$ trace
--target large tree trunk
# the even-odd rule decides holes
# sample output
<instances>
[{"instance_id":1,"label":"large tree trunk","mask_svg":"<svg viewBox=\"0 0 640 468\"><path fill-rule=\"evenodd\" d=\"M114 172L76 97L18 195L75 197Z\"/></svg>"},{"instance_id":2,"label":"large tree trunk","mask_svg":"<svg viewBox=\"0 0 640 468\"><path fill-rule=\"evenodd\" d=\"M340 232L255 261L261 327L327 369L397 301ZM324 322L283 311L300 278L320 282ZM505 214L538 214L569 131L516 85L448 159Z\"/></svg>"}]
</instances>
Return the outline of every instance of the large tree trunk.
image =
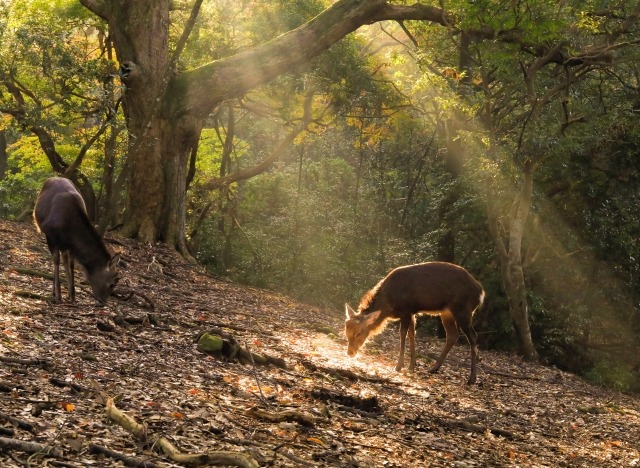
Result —
<instances>
[{"instance_id":1,"label":"large tree trunk","mask_svg":"<svg viewBox=\"0 0 640 468\"><path fill-rule=\"evenodd\" d=\"M165 188L159 228L161 239L170 245L176 246L183 255L188 257L186 238L186 199L188 163L192 151L197 145L202 127L202 120L186 116L180 119L164 121L164 146L161 150L164 173Z\"/></svg>"},{"instance_id":2,"label":"large tree trunk","mask_svg":"<svg viewBox=\"0 0 640 468\"><path fill-rule=\"evenodd\" d=\"M388 5L385 0L339 0L311 21L271 41L240 53L179 74L170 69L172 62L169 53L170 0L80 0L83 5L107 21L118 59L124 68L122 80L126 87L123 103L130 139L127 167L130 172L127 203L124 219L123 234L149 242L161 240L186 253L185 236L185 205L187 168L190 152L195 146L205 118L224 100L242 95L255 87L268 82L295 66L305 63L360 26L385 19L421 19L447 25L452 20L439 8L421 5L407 6Z\"/></svg>"},{"instance_id":3,"label":"large tree trunk","mask_svg":"<svg viewBox=\"0 0 640 468\"><path fill-rule=\"evenodd\" d=\"M160 77L168 78L169 54L168 43L169 1L145 0L112 0L106 14L117 55L120 62L127 65L123 80L127 87L124 94L123 105L130 137L128 157L130 175L123 231L125 235L136 236L147 243L162 239L160 227L164 206L165 183L163 153L167 145L167 122L160 118L159 111L166 83Z\"/></svg>"}]
</instances>

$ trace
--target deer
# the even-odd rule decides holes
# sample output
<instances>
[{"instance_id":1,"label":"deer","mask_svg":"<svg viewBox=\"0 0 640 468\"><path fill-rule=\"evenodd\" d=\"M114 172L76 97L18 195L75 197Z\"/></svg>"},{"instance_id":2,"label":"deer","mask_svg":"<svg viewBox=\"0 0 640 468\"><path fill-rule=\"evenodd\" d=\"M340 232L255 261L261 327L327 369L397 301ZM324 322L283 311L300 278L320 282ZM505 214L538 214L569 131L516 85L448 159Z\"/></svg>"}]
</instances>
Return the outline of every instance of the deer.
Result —
<instances>
[{"instance_id":1,"label":"deer","mask_svg":"<svg viewBox=\"0 0 640 468\"><path fill-rule=\"evenodd\" d=\"M78 261L84 269L85 275L91 287L93 296L99 304L105 304L121 276L118 266L121 254L112 254L92 224L88 217L84 200L72 182L63 177L52 177L45 181L37 198L33 214L35 225L38 232L45 235L46 241L53 260L53 303L61 302L60 269L60 258L62 257L67 280L67 290L69 302L75 302L74 262Z\"/></svg>"},{"instance_id":2,"label":"deer","mask_svg":"<svg viewBox=\"0 0 640 468\"><path fill-rule=\"evenodd\" d=\"M442 365L447 355L457 340L461 331L467 338L471 348L471 371L467 384L474 384L476 380L477 344L477 335L472 325L473 315L484 302L485 292L481 284L463 267L448 262L428 262L399 267L389 272L375 287L364 294L356 312L349 305L345 304L346 319L345 324L345 333L348 340L347 354L353 358L368 339L382 332L389 321L400 320L400 353L395 371L400 372L404 366L405 343L408 334L410 347L410 359L409 372L414 373L416 360L415 347L415 338L416 316L420 314L439 315L446 332L446 342L441 354L428 372L436 373Z\"/></svg>"}]
</instances>

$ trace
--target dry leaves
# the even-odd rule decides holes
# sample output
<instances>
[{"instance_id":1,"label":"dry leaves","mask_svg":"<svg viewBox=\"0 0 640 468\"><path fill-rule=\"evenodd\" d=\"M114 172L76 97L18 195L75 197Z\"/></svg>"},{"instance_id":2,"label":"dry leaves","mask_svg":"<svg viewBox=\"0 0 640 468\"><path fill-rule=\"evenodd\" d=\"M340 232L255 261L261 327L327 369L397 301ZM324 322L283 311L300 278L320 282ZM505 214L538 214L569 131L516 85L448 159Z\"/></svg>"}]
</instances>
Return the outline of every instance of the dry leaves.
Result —
<instances>
[{"instance_id":1,"label":"dry leaves","mask_svg":"<svg viewBox=\"0 0 640 468\"><path fill-rule=\"evenodd\" d=\"M137 462L166 467L182 465L157 449L152 437L159 434L182 454L240 453L264 466L458 466L640 466L640 398L590 386L571 374L523 362L511 355L484 352L479 367L479 385L465 386L469 354L465 344L455 347L438 375L427 374L427 357L420 358L416 375L393 372L398 343L394 327L377 337L355 361L346 357L341 311L320 310L272 293L219 281L190 266L163 245L153 247L118 238L112 245L126 259L125 277L117 287L118 298L102 309L96 308L79 278L78 304L51 305L44 299L51 294L50 259L44 242L30 225L0 220L0 466L41 466L64 462L65 466L117 466ZM221 328L253 352L285 358L287 369L226 362L196 351L195 337L212 328ZM111 397L120 411L139 423L147 435L140 439L109 418L104 405ZM438 350L443 343L419 335L418 352ZM48 455L38 452L37 447L55 449ZM5 440L30 443L20 448Z\"/></svg>"}]
</instances>

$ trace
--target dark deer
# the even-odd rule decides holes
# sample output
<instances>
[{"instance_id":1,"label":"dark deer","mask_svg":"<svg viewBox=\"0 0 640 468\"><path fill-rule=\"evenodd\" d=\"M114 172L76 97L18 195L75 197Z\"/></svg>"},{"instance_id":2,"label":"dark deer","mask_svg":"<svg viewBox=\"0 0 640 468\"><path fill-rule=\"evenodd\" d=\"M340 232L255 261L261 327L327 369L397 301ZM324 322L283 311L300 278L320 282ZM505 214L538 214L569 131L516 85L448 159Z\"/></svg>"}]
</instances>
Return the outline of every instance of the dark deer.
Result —
<instances>
[{"instance_id":1,"label":"dark deer","mask_svg":"<svg viewBox=\"0 0 640 468\"><path fill-rule=\"evenodd\" d=\"M61 255L63 260L68 286L68 297L71 302L75 302L74 265L75 258L84 267L87 279L91 287L94 298L101 303L105 303L121 276L118 268L119 254L112 255L88 218L84 201L72 182L64 178L54 177L46 180L38 196L34 211L34 218L38 231L45 235L48 247L53 257L54 269L54 278L53 293L55 302L61 302L60 274L59 269Z\"/></svg>"},{"instance_id":2,"label":"dark deer","mask_svg":"<svg viewBox=\"0 0 640 468\"><path fill-rule=\"evenodd\" d=\"M401 267L394 269L372 289L362 297L357 313L345 303L347 319L345 325L345 331L348 342L348 355L353 357L368 338L381 332L389 320L400 320L400 353L396 371L400 371L404 365L405 340L408 332L410 347L410 362L409 371L413 372L415 368L415 336L416 314L423 313L440 316L446 332L446 343L435 364L429 371L433 373L438 371L448 353L458 339L460 330L467 336L471 349L471 373L467 384L473 384L476 380L477 336L472 326L472 316L483 302L485 293L480 283L473 278L464 268L453 264L441 262L431 262Z\"/></svg>"}]
</instances>

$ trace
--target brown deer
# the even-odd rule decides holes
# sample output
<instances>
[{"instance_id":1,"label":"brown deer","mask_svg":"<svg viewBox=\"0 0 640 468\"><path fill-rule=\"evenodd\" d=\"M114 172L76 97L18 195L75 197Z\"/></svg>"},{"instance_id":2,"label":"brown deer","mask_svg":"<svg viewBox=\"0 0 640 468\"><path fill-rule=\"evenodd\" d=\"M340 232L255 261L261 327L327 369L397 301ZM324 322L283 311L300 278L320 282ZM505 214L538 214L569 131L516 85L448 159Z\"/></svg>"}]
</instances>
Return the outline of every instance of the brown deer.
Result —
<instances>
[{"instance_id":1,"label":"brown deer","mask_svg":"<svg viewBox=\"0 0 640 468\"><path fill-rule=\"evenodd\" d=\"M458 339L460 330L466 335L471 347L471 373L467 384L473 384L476 380L477 336L472 326L473 313L483 304L485 293L482 286L464 268L450 263L440 262L429 262L400 267L393 270L374 287L363 296L356 313L349 305L345 304L347 319L345 325L345 333L348 340L348 355L353 357L368 338L381 332L389 320L400 320L400 353L396 371L400 371L404 365L405 340L408 332L410 347L410 362L409 371L413 372L415 368L415 335L416 315L422 313L440 316L446 332L446 343L435 364L429 371L433 373L438 371L448 353Z\"/></svg>"},{"instance_id":2,"label":"brown deer","mask_svg":"<svg viewBox=\"0 0 640 468\"><path fill-rule=\"evenodd\" d=\"M53 290L54 302L61 302L60 274L59 269L61 255L63 260L68 286L68 297L71 302L75 302L74 265L75 258L83 266L94 297L99 303L105 303L121 276L118 267L120 254L112 255L88 218L84 201L72 182L64 178L54 177L46 180L38 196L33 214L37 230L45 235L48 247L53 257L54 269L54 281Z\"/></svg>"}]
</instances>

